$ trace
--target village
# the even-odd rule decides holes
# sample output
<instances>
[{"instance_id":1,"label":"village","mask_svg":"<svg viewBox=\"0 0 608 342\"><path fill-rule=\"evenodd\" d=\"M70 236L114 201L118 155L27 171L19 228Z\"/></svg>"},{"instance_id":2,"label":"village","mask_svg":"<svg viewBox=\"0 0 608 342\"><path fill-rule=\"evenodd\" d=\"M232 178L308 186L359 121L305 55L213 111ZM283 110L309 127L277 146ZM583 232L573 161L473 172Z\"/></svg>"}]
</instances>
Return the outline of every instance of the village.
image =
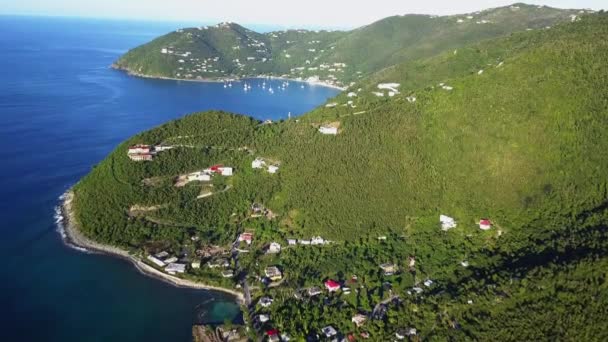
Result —
<instances>
[{"instance_id":1,"label":"village","mask_svg":"<svg viewBox=\"0 0 608 342\"><path fill-rule=\"evenodd\" d=\"M209 245L195 233L179 248L151 250L145 256L145 261L150 265L169 275L191 279L197 279L217 285L242 291L245 296L247 326L252 328L255 335L269 341L288 341L292 339L289 333L281 330L276 310L283 305L327 305L331 307L354 306L353 301L369 291L364 284L378 282L381 295L368 310L356 309L350 319L351 328L345 329L344 324L328 321L314 336L314 340L343 341L354 341L362 339L374 339L373 333L365 328L368 322L385 320L390 310L401 307L404 301L419 300L439 288L435 280L427 276L420 278L416 255L411 255L403 262L385 259L375 260L376 275L361 278L355 274L347 276L321 278L313 283L306 274L293 279L293 270L286 266L284 258L299 250L306 250L343 248L343 241L331 241L321 236L302 236L284 235L280 238L269 238L269 234L258 231L256 220L273 223L278 214L262 203L252 202L245 219L238 223L238 231L231 245ZM176 188L184 187L191 183L201 184L205 190L215 177L233 177L239 174L238 167L216 164L200 170L178 175L173 183ZM161 152L176 147L169 145L147 145L139 144L128 147L127 156L134 162L151 161ZM250 168L255 174L275 175L281 168L281 161L266 157L257 156L250 160ZM446 233L458 227L456 219L441 213L438 222L438 231ZM404 326L393 333L395 341L413 339L418 335L416 327ZM322 135L337 135L340 131L340 122L318 125L318 133ZM381 91L387 91L389 98L399 93L399 83L381 83L377 88ZM489 218L479 218L476 226L482 231L492 230L494 224ZM407 275L414 280L413 285L400 289L395 280ZM375 245L381 246L394 238L381 235L376 238ZM465 258L453 261L460 267L467 268L471 263ZM201 193L198 198L202 200L214 193ZM357 98L357 92L348 93L347 98ZM243 333L235 333L230 336L241 338ZM302 276L306 279L306 286L302 286ZM469 305L474 302L468 298Z\"/></svg>"}]
</instances>

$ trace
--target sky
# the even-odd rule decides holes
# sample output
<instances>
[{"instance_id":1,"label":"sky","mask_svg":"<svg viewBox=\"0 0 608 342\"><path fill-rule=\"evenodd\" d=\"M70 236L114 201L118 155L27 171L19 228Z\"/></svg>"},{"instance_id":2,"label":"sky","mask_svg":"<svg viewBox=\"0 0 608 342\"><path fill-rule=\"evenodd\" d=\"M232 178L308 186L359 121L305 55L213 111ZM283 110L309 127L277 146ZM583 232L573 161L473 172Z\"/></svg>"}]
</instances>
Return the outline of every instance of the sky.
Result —
<instances>
[{"instance_id":1,"label":"sky","mask_svg":"<svg viewBox=\"0 0 608 342\"><path fill-rule=\"evenodd\" d=\"M375 0L369 1L351 0L164 0L0 0L0 14L42 15L49 16L66 16L164 21L175 21L209 23L231 21L243 24L257 24L290 27L304 27L351 28L368 24L384 17L411 13L444 15L466 13L488 8L512 4L517 0L465 0L460 1L448 0ZM525 3L544 5L561 8L575 8L608 9L608 0L550 0L540 1L530 0Z\"/></svg>"}]
</instances>

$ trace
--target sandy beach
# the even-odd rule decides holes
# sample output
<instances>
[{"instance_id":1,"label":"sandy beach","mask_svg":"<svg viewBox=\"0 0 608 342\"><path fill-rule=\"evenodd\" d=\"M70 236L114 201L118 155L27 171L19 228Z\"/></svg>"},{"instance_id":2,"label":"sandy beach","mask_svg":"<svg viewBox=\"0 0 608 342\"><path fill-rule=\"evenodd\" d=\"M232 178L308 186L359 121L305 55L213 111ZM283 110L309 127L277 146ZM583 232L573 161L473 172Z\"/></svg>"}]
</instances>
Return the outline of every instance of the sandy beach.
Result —
<instances>
[{"instance_id":1,"label":"sandy beach","mask_svg":"<svg viewBox=\"0 0 608 342\"><path fill-rule=\"evenodd\" d=\"M98 243L84 236L80 231L74 215L73 206L74 193L70 189L63 197L63 202L61 206L64 228L66 236L65 240L68 244L85 249L89 251L106 254L122 258L131 262L140 272L144 274L166 282L175 286L187 288L219 291L233 295L241 306L244 302L244 294L238 291L215 286L179 278L162 272L143 262L137 257L132 255L127 251L116 247Z\"/></svg>"}]
</instances>

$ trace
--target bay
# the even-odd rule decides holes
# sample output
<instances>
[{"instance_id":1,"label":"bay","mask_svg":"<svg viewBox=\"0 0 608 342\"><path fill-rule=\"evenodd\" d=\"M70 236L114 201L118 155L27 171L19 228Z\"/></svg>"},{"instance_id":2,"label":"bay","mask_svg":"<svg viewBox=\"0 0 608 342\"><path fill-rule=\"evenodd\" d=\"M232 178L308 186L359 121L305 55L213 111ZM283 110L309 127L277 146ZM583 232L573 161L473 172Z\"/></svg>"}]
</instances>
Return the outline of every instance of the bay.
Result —
<instances>
[{"instance_id":1,"label":"bay","mask_svg":"<svg viewBox=\"0 0 608 342\"><path fill-rule=\"evenodd\" d=\"M83 253L65 246L57 232L54 211L60 195L89 171L120 142L137 133L192 112L214 109L224 110L252 116L261 120L276 120L305 113L338 93L335 89L292 82L282 91L282 81L254 79L246 81L252 89L245 93L241 82L225 89L223 84L135 78L108 67L126 50L188 23L159 23L63 18L0 16L0 64L3 70L0 80L0 232L0 285L0 303L3 313L0 341L189 341L192 323L219 323L229 320L237 322L242 319L238 307L230 296L215 292L177 288L139 273L126 261L102 255ZM263 81L274 88L274 94L261 87Z\"/></svg>"}]
</instances>

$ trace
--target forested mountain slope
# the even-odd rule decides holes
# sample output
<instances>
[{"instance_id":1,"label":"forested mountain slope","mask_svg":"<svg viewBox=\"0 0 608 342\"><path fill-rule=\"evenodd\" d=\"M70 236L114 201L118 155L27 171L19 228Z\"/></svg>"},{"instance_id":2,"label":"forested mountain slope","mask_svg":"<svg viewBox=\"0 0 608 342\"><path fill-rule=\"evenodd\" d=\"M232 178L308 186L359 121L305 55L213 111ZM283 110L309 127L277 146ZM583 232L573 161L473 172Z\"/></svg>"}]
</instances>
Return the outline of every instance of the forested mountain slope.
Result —
<instances>
[{"instance_id":1,"label":"forested mountain slope","mask_svg":"<svg viewBox=\"0 0 608 342\"><path fill-rule=\"evenodd\" d=\"M330 324L341 332L370 333L374 341L392 340L399 329L415 327L421 340L605 340L608 334L603 322L608 301L606 267L608 246L608 66L608 14L601 12L553 27L521 32L396 65L359 81L325 105L299 118L265 125L247 117L218 112L192 114L138 135L123 143L74 187L77 218L85 233L96 240L125 247L144 255L166 249L189 258L208 246L227 246L243 231L253 232L255 239L239 259L239 273L259 289L253 297L270 296L276 299L270 308L255 307L254 314L269 313L272 320L264 325L303 339ZM216 164L234 166L234 175L175 187L177 177ZM296 299L293 292L319 285L331 278L356 291L333 293L318 299ZM140 143L174 146L148 162L133 162L127 156L127 146ZM264 254L271 241L286 244L286 239L309 240L316 235L331 242L322 247L291 245L276 255ZM232 287L240 280L223 278L217 270L189 270L185 276ZM284 281L272 289L261 281L266 266L278 266L284 273ZM257 156L281 167L275 175L251 166ZM447 231L440 229L440 214L452 216L458 225ZM272 216L251 217L253 202L272 210ZM349 319L358 312L370 319L363 327L355 327ZM323 135L317 130L322 124L340 128L337 135ZM402 271L387 275L378 266L389 262ZM384 300L388 312L379 318L371 313ZM491 229L481 231L478 222L485 217L491 221ZM150 209L133 213L134 205Z\"/></svg>"},{"instance_id":2,"label":"forested mountain slope","mask_svg":"<svg viewBox=\"0 0 608 342\"><path fill-rule=\"evenodd\" d=\"M369 74L399 62L432 56L444 50L527 29L537 29L568 21L584 14L588 11L558 9L542 6L516 4L511 6L498 8L467 14L441 17L424 15L410 15L390 17L351 31L320 31L294 30L278 31L260 34L233 23L225 23L207 27L181 29L158 38L128 52L115 63L115 67L145 76L187 79L215 79L264 75L306 79L311 77L335 85L344 86Z\"/></svg>"}]
</instances>

